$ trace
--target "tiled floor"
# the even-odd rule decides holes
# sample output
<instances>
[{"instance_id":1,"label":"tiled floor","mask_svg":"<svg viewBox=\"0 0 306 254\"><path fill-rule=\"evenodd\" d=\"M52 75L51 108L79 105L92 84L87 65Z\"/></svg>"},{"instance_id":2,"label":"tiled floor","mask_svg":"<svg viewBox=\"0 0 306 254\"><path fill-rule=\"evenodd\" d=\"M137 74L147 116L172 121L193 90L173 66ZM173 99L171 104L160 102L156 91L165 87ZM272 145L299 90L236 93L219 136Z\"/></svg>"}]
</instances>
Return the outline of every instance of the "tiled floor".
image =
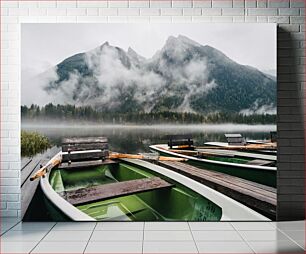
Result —
<instances>
[{"instance_id":1,"label":"tiled floor","mask_svg":"<svg viewBox=\"0 0 306 254\"><path fill-rule=\"evenodd\" d=\"M19 222L15 219L5 219L1 218L1 253L125 253L239 253L284 253L288 254L295 253L305 253L305 221L291 222L212 222L203 223L191 222L170 222L166 223L154 222L144 223L140 222L130 223L126 222L80 223L52 223L48 222L36 223L25 223Z\"/></svg>"}]
</instances>

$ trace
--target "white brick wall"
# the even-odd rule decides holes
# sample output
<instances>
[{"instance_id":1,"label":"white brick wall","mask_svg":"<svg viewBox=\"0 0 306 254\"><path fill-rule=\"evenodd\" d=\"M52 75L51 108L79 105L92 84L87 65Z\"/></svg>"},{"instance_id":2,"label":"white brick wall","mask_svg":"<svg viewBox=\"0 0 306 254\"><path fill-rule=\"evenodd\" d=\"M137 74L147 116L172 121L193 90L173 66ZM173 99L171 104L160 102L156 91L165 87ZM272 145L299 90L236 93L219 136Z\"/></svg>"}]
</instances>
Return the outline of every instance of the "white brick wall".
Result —
<instances>
[{"instance_id":1,"label":"white brick wall","mask_svg":"<svg viewBox=\"0 0 306 254\"><path fill-rule=\"evenodd\" d=\"M287 137L303 138L303 133L300 102L296 98L301 97L305 79L305 24L305 0L172 0L165 0L79 1L14 1L0 0L2 21L1 28L1 176L1 216L20 216L20 190L19 186L20 166L19 142L20 120L20 71L19 60L20 46L19 23L24 22L159 22L271 22L281 23L278 35L279 91L278 109L280 144L283 145L279 153L279 169L278 208L279 218L293 218L297 215L289 211L295 210L297 214L301 213L302 202L287 202L287 200L294 200L295 195L301 194L298 190L290 189L290 184L286 185L286 181L293 177L304 178L304 147L295 148L298 142L293 142ZM291 122L287 124L288 114L293 114ZM293 155L288 157L288 153Z\"/></svg>"}]
</instances>

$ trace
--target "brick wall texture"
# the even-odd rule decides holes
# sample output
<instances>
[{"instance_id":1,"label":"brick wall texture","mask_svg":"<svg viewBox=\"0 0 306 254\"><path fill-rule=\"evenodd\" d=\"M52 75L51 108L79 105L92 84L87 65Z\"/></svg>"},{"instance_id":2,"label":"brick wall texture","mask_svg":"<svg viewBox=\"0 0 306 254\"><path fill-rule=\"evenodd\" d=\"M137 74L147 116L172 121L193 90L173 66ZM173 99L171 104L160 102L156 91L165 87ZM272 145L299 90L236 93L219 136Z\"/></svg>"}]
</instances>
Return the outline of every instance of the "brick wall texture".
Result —
<instances>
[{"instance_id":1,"label":"brick wall texture","mask_svg":"<svg viewBox=\"0 0 306 254\"><path fill-rule=\"evenodd\" d=\"M192 22L197 23L201 22L260 23L278 23L278 139L279 146L278 157L278 220L303 219L305 214L304 209L305 172L304 157L304 104L305 64L305 0L159 0L60 1L15 1L1 0L1 7L1 173L1 217L15 217L20 216L20 93L20 23L48 23L121 22L156 22L163 23Z\"/></svg>"}]
</instances>

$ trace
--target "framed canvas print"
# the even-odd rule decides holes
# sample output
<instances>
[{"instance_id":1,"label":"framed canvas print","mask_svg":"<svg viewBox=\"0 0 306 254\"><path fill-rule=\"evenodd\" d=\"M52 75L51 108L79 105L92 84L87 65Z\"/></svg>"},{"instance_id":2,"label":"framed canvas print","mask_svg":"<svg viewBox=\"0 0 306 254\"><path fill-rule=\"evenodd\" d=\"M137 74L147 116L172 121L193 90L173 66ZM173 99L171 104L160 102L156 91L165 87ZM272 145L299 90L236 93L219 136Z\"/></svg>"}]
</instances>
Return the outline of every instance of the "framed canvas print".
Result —
<instances>
[{"instance_id":1,"label":"framed canvas print","mask_svg":"<svg viewBox=\"0 0 306 254\"><path fill-rule=\"evenodd\" d=\"M21 24L21 142L22 164L21 176L23 220L30 221L260 221L275 220L276 202L277 144L276 139L276 24Z\"/></svg>"}]
</instances>

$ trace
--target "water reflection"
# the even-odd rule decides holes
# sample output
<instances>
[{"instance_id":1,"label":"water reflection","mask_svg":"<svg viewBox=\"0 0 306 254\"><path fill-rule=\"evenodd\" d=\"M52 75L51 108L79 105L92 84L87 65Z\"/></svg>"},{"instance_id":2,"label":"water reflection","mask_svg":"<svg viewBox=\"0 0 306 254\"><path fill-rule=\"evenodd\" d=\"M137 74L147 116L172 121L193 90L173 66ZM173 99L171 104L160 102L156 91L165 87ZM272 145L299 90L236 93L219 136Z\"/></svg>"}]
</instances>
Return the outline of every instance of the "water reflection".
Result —
<instances>
[{"instance_id":1,"label":"water reflection","mask_svg":"<svg viewBox=\"0 0 306 254\"><path fill-rule=\"evenodd\" d=\"M233 124L213 125L160 125L148 126L108 125L37 125L23 124L22 129L27 130L36 131L48 137L54 145L60 146L63 137L75 137L98 136L104 136L108 138L111 151L130 153L149 152L149 145L153 144L166 143L165 136L171 134L192 134L195 145L202 145L206 142L211 141L226 141L224 135L226 133L240 133L248 139L268 139L270 136L270 131L276 131L276 125L237 125Z\"/></svg>"}]
</instances>

